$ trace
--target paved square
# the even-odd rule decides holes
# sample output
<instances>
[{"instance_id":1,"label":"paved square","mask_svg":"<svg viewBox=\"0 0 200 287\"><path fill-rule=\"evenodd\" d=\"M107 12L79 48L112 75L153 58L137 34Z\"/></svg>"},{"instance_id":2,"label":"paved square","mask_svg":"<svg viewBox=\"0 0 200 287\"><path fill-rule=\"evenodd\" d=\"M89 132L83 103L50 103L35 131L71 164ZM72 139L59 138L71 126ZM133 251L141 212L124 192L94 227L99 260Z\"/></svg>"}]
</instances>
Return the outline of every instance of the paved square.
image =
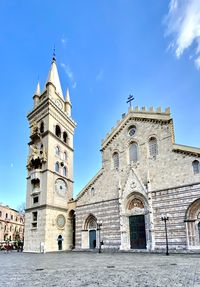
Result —
<instances>
[{"instance_id":1,"label":"paved square","mask_svg":"<svg viewBox=\"0 0 200 287\"><path fill-rule=\"evenodd\" d=\"M163 254L115 253L104 253L100 254L89 252L69 252L41 254L33 254L12 252L8 254L0 252L0 260L1 264L0 273L0 286L18 287L21 286L53 286L82 287L86 286L93 287L99 286L120 287L138 286L142 287L154 286L165 287L174 286L200 286L200 255L178 255L178 254L167 256Z\"/></svg>"}]
</instances>

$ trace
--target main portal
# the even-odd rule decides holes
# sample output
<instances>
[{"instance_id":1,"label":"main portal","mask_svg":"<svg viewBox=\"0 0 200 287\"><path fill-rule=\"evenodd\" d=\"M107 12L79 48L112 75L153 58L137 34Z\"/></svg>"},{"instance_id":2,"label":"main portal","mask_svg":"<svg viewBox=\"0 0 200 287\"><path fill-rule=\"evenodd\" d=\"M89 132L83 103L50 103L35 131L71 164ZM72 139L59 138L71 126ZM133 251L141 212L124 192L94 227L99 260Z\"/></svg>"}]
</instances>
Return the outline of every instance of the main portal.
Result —
<instances>
[{"instance_id":1,"label":"main portal","mask_svg":"<svg viewBox=\"0 0 200 287\"><path fill-rule=\"evenodd\" d=\"M144 215L134 215L136 216L131 216L129 217L130 235L130 248L133 249L146 249L146 241L145 224L145 220Z\"/></svg>"}]
</instances>

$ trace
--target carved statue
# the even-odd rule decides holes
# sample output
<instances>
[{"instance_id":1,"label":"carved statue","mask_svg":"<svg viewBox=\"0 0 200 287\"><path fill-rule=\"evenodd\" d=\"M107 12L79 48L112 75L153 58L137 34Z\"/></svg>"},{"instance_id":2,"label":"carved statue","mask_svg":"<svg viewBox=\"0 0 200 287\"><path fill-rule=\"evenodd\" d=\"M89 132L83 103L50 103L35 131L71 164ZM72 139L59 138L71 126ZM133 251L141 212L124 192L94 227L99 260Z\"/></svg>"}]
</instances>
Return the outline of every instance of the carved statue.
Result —
<instances>
[{"instance_id":1,"label":"carved statue","mask_svg":"<svg viewBox=\"0 0 200 287\"><path fill-rule=\"evenodd\" d=\"M30 146L30 154L28 158L27 165L28 170L35 169L41 169L42 167L42 163L45 163L47 160L47 156L44 146L43 148L43 144L39 149L38 145L34 144L33 144L31 145Z\"/></svg>"},{"instance_id":2,"label":"carved statue","mask_svg":"<svg viewBox=\"0 0 200 287\"><path fill-rule=\"evenodd\" d=\"M32 135L37 134L38 134L38 127L36 122L33 122L33 127L32 125L31 133Z\"/></svg>"}]
</instances>

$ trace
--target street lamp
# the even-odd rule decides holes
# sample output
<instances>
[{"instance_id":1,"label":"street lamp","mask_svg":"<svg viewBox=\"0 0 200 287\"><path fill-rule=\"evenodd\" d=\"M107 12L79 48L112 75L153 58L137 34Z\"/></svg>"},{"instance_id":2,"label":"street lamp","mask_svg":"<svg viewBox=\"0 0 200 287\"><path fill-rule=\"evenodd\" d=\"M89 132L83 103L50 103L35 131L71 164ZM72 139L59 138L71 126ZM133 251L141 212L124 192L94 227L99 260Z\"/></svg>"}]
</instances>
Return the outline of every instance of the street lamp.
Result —
<instances>
[{"instance_id":1,"label":"street lamp","mask_svg":"<svg viewBox=\"0 0 200 287\"><path fill-rule=\"evenodd\" d=\"M102 245L100 233L102 224L102 222L97 222L97 229L99 232L99 246L98 253L101 253L101 245Z\"/></svg>"},{"instance_id":2,"label":"street lamp","mask_svg":"<svg viewBox=\"0 0 200 287\"><path fill-rule=\"evenodd\" d=\"M169 255L168 248L168 242L167 227L167 222L169 219L169 215L168 214L164 215L162 213L161 218L161 220L164 221L165 225L165 229L166 243L166 255L168 256Z\"/></svg>"}]
</instances>

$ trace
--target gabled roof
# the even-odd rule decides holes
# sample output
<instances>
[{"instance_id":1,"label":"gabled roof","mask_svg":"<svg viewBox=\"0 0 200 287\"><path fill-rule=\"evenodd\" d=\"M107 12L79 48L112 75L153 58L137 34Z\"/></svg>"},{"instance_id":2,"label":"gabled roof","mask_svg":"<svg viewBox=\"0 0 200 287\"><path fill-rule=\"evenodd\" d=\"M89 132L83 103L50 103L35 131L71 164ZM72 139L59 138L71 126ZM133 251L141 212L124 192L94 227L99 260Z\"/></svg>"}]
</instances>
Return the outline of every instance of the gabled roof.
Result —
<instances>
[{"instance_id":1,"label":"gabled roof","mask_svg":"<svg viewBox=\"0 0 200 287\"><path fill-rule=\"evenodd\" d=\"M76 200L80 199L87 191L96 181L103 173L103 169L100 169L97 173L88 183L78 194L76 198Z\"/></svg>"},{"instance_id":2,"label":"gabled roof","mask_svg":"<svg viewBox=\"0 0 200 287\"><path fill-rule=\"evenodd\" d=\"M172 122L172 119L170 113L170 109L166 107L165 111L162 111L160 107L155 110L152 106L148 111L144 106L140 110L139 107L130 107L127 114L123 114L121 120L117 121L116 126L112 127L111 132L107 133L107 134L104 140L102 140L102 150L111 142L116 135L125 125L130 119L133 119L137 121L143 121L162 122L166 122L164 123Z\"/></svg>"}]
</instances>

